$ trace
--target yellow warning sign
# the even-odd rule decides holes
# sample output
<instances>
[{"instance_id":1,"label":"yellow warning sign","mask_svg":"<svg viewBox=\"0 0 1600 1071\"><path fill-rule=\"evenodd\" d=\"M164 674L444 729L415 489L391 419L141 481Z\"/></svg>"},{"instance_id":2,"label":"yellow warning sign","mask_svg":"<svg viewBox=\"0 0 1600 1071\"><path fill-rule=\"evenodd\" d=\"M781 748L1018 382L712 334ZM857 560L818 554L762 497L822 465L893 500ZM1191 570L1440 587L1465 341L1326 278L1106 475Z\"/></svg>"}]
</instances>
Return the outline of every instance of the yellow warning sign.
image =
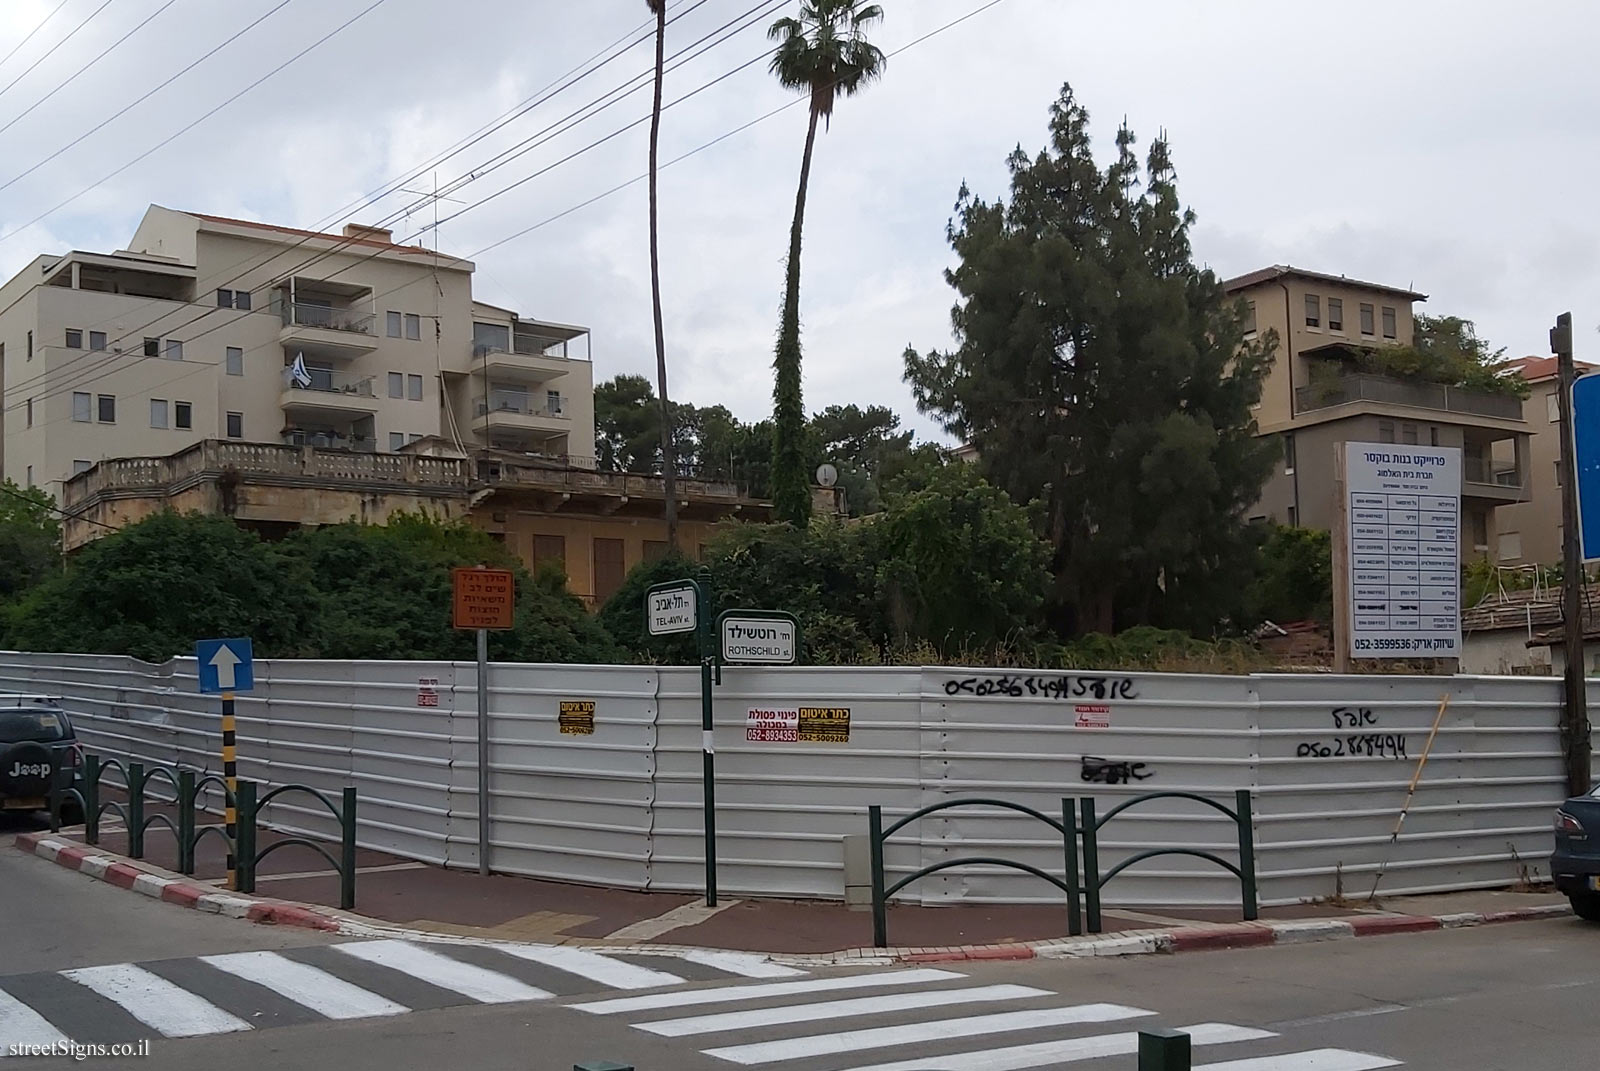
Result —
<instances>
[{"instance_id":1,"label":"yellow warning sign","mask_svg":"<svg viewBox=\"0 0 1600 1071\"><path fill-rule=\"evenodd\" d=\"M596 707L595 701L559 701L559 733L567 735L592 735L594 731L594 723Z\"/></svg>"},{"instance_id":2,"label":"yellow warning sign","mask_svg":"<svg viewBox=\"0 0 1600 1071\"><path fill-rule=\"evenodd\" d=\"M825 707L803 707L798 707L798 741L803 742L830 742L844 743L849 741L851 708Z\"/></svg>"}]
</instances>

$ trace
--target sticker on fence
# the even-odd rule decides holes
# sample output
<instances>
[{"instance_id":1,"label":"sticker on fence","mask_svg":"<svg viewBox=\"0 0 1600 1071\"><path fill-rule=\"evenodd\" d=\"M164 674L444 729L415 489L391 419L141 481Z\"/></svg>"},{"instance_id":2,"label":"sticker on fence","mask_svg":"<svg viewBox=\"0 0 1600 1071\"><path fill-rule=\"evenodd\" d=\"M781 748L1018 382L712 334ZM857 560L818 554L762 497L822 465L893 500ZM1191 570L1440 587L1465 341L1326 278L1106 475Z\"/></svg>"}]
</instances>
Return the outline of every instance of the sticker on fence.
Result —
<instances>
[{"instance_id":1,"label":"sticker on fence","mask_svg":"<svg viewBox=\"0 0 1600 1071\"><path fill-rule=\"evenodd\" d=\"M749 707L747 717L746 741L751 742L799 742L799 708Z\"/></svg>"},{"instance_id":2,"label":"sticker on fence","mask_svg":"<svg viewBox=\"0 0 1600 1071\"><path fill-rule=\"evenodd\" d=\"M596 701L560 701L558 720L560 734L568 735L592 735L594 732Z\"/></svg>"},{"instance_id":3,"label":"sticker on fence","mask_svg":"<svg viewBox=\"0 0 1600 1071\"><path fill-rule=\"evenodd\" d=\"M805 742L844 743L849 741L851 709L835 707L799 707L798 712L797 727L798 741Z\"/></svg>"},{"instance_id":4,"label":"sticker on fence","mask_svg":"<svg viewBox=\"0 0 1600 1071\"><path fill-rule=\"evenodd\" d=\"M431 677L418 678L416 701L417 707L439 707L439 697L438 693L439 679Z\"/></svg>"},{"instance_id":5,"label":"sticker on fence","mask_svg":"<svg viewBox=\"0 0 1600 1071\"><path fill-rule=\"evenodd\" d=\"M1079 728L1110 728L1110 721L1111 709L1109 705L1097 704L1087 705L1081 704L1075 706L1075 726Z\"/></svg>"}]
</instances>

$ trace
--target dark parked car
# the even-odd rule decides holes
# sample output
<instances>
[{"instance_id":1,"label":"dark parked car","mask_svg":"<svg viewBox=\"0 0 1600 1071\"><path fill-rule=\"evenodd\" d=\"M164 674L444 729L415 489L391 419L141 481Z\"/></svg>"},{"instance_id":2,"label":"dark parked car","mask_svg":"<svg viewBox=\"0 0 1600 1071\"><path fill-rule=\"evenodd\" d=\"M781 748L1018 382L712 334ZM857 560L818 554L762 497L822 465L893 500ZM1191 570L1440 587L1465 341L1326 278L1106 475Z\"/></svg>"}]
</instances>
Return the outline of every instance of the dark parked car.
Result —
<instances>
[{"instance_id":1,"label":"dark parked car","mask_svg":"<svg viewBox=\"0 0 1600 1071\"><path fill-rule=\"evenodd\" d=\"M81 753L72 725L55 696L0 694L0 811L41 811L47 809L51 778L65 790L74 786L81 762Z\"/></svg>"},{"instance_id":2,"label":"dark parked car","mask_svg":"<svg viewBox=\"0 0 1600 1071\"><path fill-rule=\"evenodd\" d=\"M1587 795L1570 798L1555 813L1555 849L1551 861L1551 872L1557 888L1568 897L1576 914L1587 920L1600 921L1600 797L1595 794L1600 791L1599 785Z\"/></svg>"}]
</instances>

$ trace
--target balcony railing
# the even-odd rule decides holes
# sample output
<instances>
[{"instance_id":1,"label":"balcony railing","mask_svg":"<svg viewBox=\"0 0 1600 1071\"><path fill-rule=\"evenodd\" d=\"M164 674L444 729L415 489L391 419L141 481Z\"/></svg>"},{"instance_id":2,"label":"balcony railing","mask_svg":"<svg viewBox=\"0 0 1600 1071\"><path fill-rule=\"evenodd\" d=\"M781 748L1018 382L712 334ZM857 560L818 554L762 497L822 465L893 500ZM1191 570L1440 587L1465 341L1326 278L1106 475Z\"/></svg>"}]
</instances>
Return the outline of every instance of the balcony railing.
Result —
<instances>
[{"instance_id":1,"label":"balcony railing","mask_svg":"<svg viewBox=\"0 0 1600 1071\"><path fill-rule=\"evenodd\" d=\"M372 336L376 335L374 314L369 311L302 303L292 304L285 303L282 307L281 318L285 326L293 325L348 332Z\"/></svg>"},{"instance_id":2,"label":"balcony railing","mask_svg":"<svg viewBox=\"0 0 1600 1071\"><path fill-rule=\"evenodd\" d=\"M1466 482L1493 485L1515 489L1521 488L1524 484L1522 476L1514 466L1508 468L1503 464L1497 464L1483 457L1466 457L1463 461L1463 477Z\"/></svg>"},{"instance_id":3,"label":"balcony railing","mask_svg":"<svg viewBox=\"0 0 1600 1071\"><path fill-rule=\"evenodd\" d=\"M1296 389L1296 408L1302 412L1319 410L1359 401L1366 401L1512 420L1522 420L1522 401L1515 397L1467 390L1435 383L1415 382L1370 374L1353 374L1339 377L1325 384L1314 384Z\"/></svg>"},{"instance_id":4,"label":"balcony railing","mask_svg":"<svg viewBox=\"0 0 1600 1071\"><path fill-rule=\"evenodd\" d=\"M494 413L551 418L564 418L566 414L562 403L548 404L536 403L524 396L514 395L492 395L486 398L480 396L474 399L476 416L481 417Z\"/></svg>"},{"instance_id":5,"label":"balcony railing","mask_svg":"<svg viewBox=\"0 0 1600 1071\"><path fill-rule=\"evenodd\" d=\"M290 379L287 386L292 390L302 390L310 392L339 394L370 398L375 397L372 378L336 373L322 368L308 368L307 373L311 379L309 384L297 383Z\"/></svg>"},{"instance_id":6,"label":"balcony railing","mask_svg":"<svg viewBox=\"0 0 1600 1071\"><path fill-rule=\"evenodd\" d=\"M376 438L341 434L336 432L300 430L285 432L283 438L284 445L295 446L309 446L324 449L335 449L348 450L361 453L375 453L378 445Z\"/></svg>"}]
</instances>

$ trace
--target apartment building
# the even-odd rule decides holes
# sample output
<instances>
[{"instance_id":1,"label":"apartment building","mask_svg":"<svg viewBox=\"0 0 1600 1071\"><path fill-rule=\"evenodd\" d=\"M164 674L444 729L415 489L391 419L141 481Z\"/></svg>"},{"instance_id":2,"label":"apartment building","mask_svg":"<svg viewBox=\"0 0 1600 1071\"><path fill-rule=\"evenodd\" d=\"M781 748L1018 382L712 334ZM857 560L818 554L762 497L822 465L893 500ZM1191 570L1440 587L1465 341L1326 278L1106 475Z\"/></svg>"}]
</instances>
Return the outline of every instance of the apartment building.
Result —
<instances>
[{"instance_id":1,"label":"apartment building","mask_svg":"<svg viewBox=\"0 0 1600 1071\"><path fill-rule=\"evenodd\" d=\"M211 438L391 454L425 437L563 459L593 454L592 376L586 329L531 320L472 299L473 263L417 246L398 245L389 230L351 225L334 235L150 206L125 251L40 256L0 289L0 473L20 484L42 487L60 499L65 481L105 459L167 456Z\"/></svg>"},{"instance_id":2,"label":"apartment building","mask_svg":"<svg viewBox=\"0 0 1600 1071\"><path fill-rule=\"evenodd\" d=\"M1561 498L1559 376L1556 357L1526 357L1517 362L1517 371L1530 386L1530 396L1522 403L1525 422L1530 430L1530 472L1528 501L1504 508L1499 515L1500 538L1496 558L1505 565L1553 565L1561 562L1563 530ZM1579 374L1594 370L1594 365L1578 364Z\"/></svg>"},{"instance_id":3,"label":"apartment building","mask_svg":"<svg viewBox=\"0 0 1600 1071\"><path fill-rule=\"evenodd\" d=\"M1359 441L1460 448L1463 452L1462 555L1495 556L1503 509L1528 501L1530 492L1530 425L1517 398L1362 372L1357 360L1364 351L1412 344L1414 334L1413 304L1427 298L1414 290L1277 265L1225 281L1227 293L1248 303L1250 337L1275 331L1279 345L1256 414L1260 434L1281 440L1282 454L1253 515L1288 525L1330 528L1336 516L1334 457L1341 443Z\"/></svg>"}]
</instances>

